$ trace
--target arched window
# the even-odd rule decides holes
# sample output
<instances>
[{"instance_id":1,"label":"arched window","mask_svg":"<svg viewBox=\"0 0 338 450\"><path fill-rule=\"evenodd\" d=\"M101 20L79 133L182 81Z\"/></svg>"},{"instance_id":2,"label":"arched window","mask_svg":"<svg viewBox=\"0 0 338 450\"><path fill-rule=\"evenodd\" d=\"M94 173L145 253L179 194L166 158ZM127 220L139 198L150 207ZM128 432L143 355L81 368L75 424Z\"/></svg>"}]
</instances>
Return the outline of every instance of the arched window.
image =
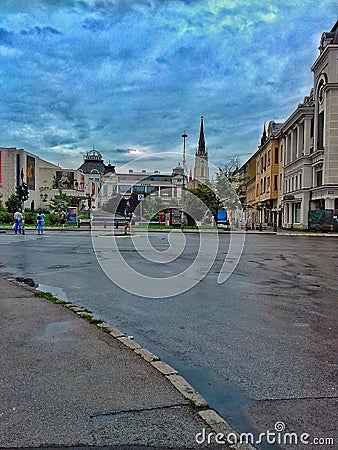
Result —
<instances>
[{"instance_id":1,"label":"arched window","mask_svg":"<svg viewBox=\"0 0 338 450\"><path fill-rule=\"evenodd\" d=\"M325 86L327 82L327 78L326 74L322 74L318 83L317 88L317 95L316 95L318 103L317 129L317 149L324 149L324 134L325 112Z\"/></svg>"}]
</instances>

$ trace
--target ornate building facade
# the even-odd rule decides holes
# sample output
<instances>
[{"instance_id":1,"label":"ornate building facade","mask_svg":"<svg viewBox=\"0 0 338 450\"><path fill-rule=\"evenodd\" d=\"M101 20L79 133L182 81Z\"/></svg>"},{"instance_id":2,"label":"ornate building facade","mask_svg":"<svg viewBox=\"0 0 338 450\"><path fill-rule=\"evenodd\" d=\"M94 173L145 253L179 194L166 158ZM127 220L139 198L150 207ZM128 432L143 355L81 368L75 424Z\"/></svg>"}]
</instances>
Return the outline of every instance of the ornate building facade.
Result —
<instances>
[{"instance_id":1,"label":"ornate building facade","mask_svg":"<svg viewBox=\"0 0 338 450\"><path fill-rule=\"evenodd\" d=\"M246 215L247 222L265 224L277 223L285 228L294 228L305 229L309 228L309 218L313 211L331 214L333 219L338 216L338 20L331 30L322 34L319 49L319 55L311 68L314 77L313 86L310 93L282 124L269 123L268 130L264 129L260 145L256 153L244 164L242 169L254 160L256 165L255 177L250 176L244 184L246 195L244 202L248 207Z\"/></svg>"},{"instance_id":2,"label":"ornate building facade","mask_svg":"<svg viewBox=\"0 0 338 450\"><path fill-rule=\"evenodd\" d=\"M115 166L110 164L106 165L101 154L94 149L86 153L83 164L78 169L81 174L81 184L83 184L86 196L91 198L91 206L97 208L104 208L107 203L114 197L128 199L133 194L149 194L154 197L157 197L166 202L174 201L178 202L181 197L183 182L183 168L179 165L173 169L171 173L160 173L157 169L151 172L146 170L136 171L131 169L126 172L120 172L115 170Z\"/></svg>"},{"instance_id":3,"label":"ornate building facade","mask_svg":"<svg viewBox=\"0 0 338 450\"><path fill-rule=\"evenodd\" d=\"M282 130L285 137L285 162L284 169L283 226L287 228L300 228L307 229L309 225L309 211L338 211L338 205L338 20L331 31L322 34L319 49L319 55L311 69L314 76L314 85L309 96L304 98L304 102L300 104L283 125Z\"/></svg>"}]
</instances>

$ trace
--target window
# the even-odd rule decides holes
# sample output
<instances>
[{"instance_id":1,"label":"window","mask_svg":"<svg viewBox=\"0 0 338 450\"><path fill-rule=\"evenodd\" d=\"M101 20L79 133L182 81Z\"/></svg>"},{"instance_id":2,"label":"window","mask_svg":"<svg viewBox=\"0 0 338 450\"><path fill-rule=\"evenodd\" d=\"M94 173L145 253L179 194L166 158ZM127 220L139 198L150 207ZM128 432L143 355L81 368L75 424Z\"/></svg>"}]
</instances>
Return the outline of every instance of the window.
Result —
<instances>
[{"instance_id":1,"label":"window","mask_svg":"<svg viewBox=\"0 0 338 450\"><path fill-rule=\"evenodd\" d=\"M279 160L278 155L279 157L278 152L278 148L277 146L274 150L274 163L277 164L278 164Z\"/></svg>"},{"instance_id":2,"label":"window","mask_svg":"<svg viewBox=\"0 0 338 450\"><path fill-rule=\"evenodd\" d=\"M268 177L267 180L267 192L270 192L270 177Z\"/></svg>"},{"instance_id":3,"label":"window","mask_svg":"<svg viewBox=\"0 0 338 450\"><path fill-rule=\"evenodd\" d=\"M271 162L271 150L268 150L267 163L268 166L270 166Z\"/></svg>"},{"instance_id":4,"label":"window","mask_svg":"<svg viewBox=\"0 0 338 450\"><path fill-rule=\"evenodd\" d=\"M121 193L130 193L131 191L131 186L129 185L119 185L118 188L118 192Z\"/></svg>"},{"instance_id":5,"label":"window","mask_svg":"<svg viewBox=\"0 0 338 450\"><path fill-rule=\"evenodd\" d=\"M302 189L302 173L300 173L299 176L299 189Z\"/></svg>"},{"instance_id":6,"label":"window","mask_svg":"<svg viewBox=\"0 0 338 450\"><path fill-rule=\"evenodd\" d=\"M145 186L139 185L135 185L133 186L132 187L132 193L141 193L145 192Z\"/></svg>"},{"instance_id":7,"label":"window","mask_svg":"<svg viewBox=\"0 0 338 450\"><path fill-rule=\"evenodd\" d=\"M316 172L316 185L317 187L322 185L322 170L320 170Z\"/></svg>"},{"instance_id":8,"label":"window","mask_svg":"<svg viewBox=\"0 0 338 450\"><path fill-rule=\"evenodd\" d=\"M300 223L301 209L301 203L299 202L300 203L296 202L294 206L294 223Z\"/></svg>"},{"instance_id":9,"label":"window","mask_svg":"<svg viewBox=\"0 0 338 450\"><path fill-rule=\"evenodd\" d=\"M274 175L274 191L277 191L278 189L278 175Z\"/></svg>"},{"instance_id":10,"label":"window","mask_svg":"<svg viewBox=\"0 0 338 450\"><path fill-rule=\"evenodd\" d=\"M319 149L323 149L324 139L324 111L322 111L318 116L318 128L317 147Z\"/></svg>"}]
</instances>

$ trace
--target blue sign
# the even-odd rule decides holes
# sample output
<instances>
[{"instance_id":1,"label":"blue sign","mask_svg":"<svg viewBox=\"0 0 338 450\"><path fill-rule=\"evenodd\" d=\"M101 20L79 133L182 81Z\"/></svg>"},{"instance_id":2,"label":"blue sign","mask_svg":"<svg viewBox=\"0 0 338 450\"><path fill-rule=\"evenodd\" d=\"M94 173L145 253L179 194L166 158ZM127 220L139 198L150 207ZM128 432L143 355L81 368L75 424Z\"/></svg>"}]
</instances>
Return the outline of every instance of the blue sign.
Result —
<instances>
[{"instance_id":1,"label":"blue sign","mask_svg":"<svg viewBox=\"0 0 338 450\"><path fill-rule=\"evenodd\" d=\"M144 194L138 194L138 201L142 201L144 198Z\"/></svg>"},{"instance_id":2,"label":"blue sign","mask_svg":"<svg viewBox=\"0 0 338 450\"><path fill-rule=\"evenodd\" d=\"M227 211L225 210L218 210L217 217L217 221L219 222L223 222L227 221Z\"/></svg>"}]
</instances>

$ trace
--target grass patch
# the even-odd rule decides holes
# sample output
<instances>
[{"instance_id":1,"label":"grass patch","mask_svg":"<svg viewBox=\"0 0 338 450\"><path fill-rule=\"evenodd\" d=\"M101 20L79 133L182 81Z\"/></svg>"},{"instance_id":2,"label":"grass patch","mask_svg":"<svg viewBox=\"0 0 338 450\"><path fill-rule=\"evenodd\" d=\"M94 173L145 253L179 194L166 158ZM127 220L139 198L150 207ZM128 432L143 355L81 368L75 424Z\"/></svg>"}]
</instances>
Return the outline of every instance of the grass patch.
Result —
<instances>
[{"instance_id":1,"label":"grass patch","mask_svg":"<svg viewBox=\"0 0 338 450\"><path fill-rule=\"evenodd\" d=\"M44 298L50 301L55 304L59 304L64 306L68 305L72 305L71 303L63 300L58 299L57 297L53 296L53 294L49 292L45 292L39 291L40 292L35 292L34 295L35 297Z\"/></svg>"},{"instance_id":2,"label":"grass patch","mask_svg":"<svg viewBox=\"0 0 338 450\"><path fill-rule=\"evenodd\" d=\"M98 319L94 318L91 314L86 313L82 313L77 315L79 316L79 317L87 320L89 323L97 325L98 324L103 323L103 320Z\"/></svg>"},{"instance_id":3,"label":"grass patch","mask_svg":"<svg viewBox=\"0 0 338 450\"><path fill-rule=\"evenodd\" d=\"M34 297L44 298L52 302L52 303L68 307L70 310L69 306L70 307L78 308L76 306L70 302L64 301L57 298L51 293L49 292L43 292L39 291L34 293ZM82 313L78 313L77 316L86 320L90 323L96 325L102 324L103 320L94 317L88 312L84 312ZM102 327L101 330L106 333L110 333L110 331L108 327Z\"/></svg>"}]
</instances>

